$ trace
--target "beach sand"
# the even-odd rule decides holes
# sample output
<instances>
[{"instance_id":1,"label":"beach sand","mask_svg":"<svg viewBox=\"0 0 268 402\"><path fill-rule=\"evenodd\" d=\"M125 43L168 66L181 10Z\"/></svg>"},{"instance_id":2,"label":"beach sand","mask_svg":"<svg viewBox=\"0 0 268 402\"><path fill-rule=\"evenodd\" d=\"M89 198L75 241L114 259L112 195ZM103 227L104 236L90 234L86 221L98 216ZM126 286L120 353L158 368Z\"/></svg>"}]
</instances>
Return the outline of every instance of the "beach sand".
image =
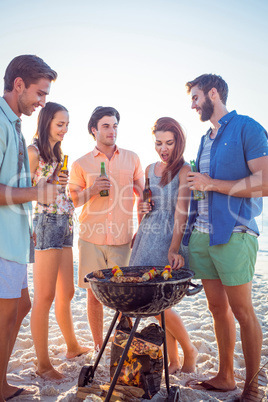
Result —
<instances>
[{"instance_id":1,"label":"beach sand","mask_svg":"<svg viewBox=\"0 0 268 402\"><path fill-rule=\"evenodd\" d=\"M13 400L30 401L35 400L48 402L57 401L82 401L76 397L78 376L84 364L94 364L96 356L93 347L92 337L87 323L86 304L86 291L77 287L72 304L73 317L76 335L82 345L90 347L90 353L71 360L66 359L65 355L66 351L64 340L56 321L53 306L51 309L49 331L49 348L52 362L55 368L66 375L66 380L59 383L45 381L36 375L36 357L30 330L30 313L23 321L8 368L8 379L10 383L22 387L29 387L36 391L34 395L22 396ZM185 297L175 308L182 317L193 343L199 352L195 374L183 374L178 372L170 376L170 385L180 385L182 402L208 401L232 401L235 396L241 393L245 376L244 362L238 326L237 327L237 340L234 358L235 379L238 387L236 391L225 393L208 392L193 390L184 386L186 381L190 378L206 379L216 373L218 363L217 348L213 328L212 318L208 310L204 290L195 296ZM263 337L262 364L268 360L268 303L267 287L268 283L267 264L267 259L260 259L257 264L253 284L253 304L263 331ZM94 377L94 381L103 384L109 381L109 371L111 342L109 342ZM104 333L106 334L115 311L104 307ZM160 392L152 400L159 402L164 402L166 391L164 375ZM154 318L149 317L141 320L139 330L152 322L156 322ZM33 297L32 270L30 265L29 270L29 290L31 298ZM77 255L74 259L76 270L77 268ZM91 396L86 400L94 400Z\"/></svg>"}]
</instances>

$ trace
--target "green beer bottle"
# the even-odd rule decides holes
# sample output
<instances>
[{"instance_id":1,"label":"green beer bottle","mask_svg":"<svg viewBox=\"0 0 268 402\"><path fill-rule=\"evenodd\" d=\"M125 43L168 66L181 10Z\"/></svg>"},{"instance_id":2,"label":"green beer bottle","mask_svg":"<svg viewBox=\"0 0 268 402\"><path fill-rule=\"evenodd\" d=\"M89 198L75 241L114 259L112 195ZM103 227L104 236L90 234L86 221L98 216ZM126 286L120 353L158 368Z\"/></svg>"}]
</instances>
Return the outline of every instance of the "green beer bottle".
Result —
<instances>
[{"instance_id":1,"label":"green beer bottle","mask_svg":"<svg viewBox=\"0 0 268 402\"><path fill-rule=\"evenodd\" d=\"M205 199L205 192L198 190L193 190L194 200L199 200L197 201ZM198 171L194 160L191 160L190 162L191 170L192 172L196 172Z\"/></svg>"},{"instance_id":2,"label":"green beer bottle","mask_svg":"<svg viewBox=\"0 0 268 402\"><path fill-rule=\"evenodd\" d=\"M104 162L101 162L101 172L100 176L103 176L108 178L107 173L106 175L105 164ZM105 197L105 196L109 196L109 190L103 190L101 191L100 192L100 196Z\"/></svg>"}]
</instances>

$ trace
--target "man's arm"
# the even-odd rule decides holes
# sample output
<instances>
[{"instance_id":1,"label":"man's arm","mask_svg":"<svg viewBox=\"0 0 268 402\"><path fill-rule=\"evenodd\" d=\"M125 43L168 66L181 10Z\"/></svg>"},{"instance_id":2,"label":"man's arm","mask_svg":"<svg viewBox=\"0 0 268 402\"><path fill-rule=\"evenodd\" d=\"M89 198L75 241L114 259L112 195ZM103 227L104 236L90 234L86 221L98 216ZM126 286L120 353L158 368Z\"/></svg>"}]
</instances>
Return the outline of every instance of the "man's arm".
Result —
<instances>
[{"instance_id":1,"label":"man's arm","mask_svg":"<svg viewBox=\"0 0 268 402\"><path fill-rule=\"evenodd\" d=\"M20 188L12 187L0 184L0 205L5 205L20 204L33 201L37 201L43 204L49 204L55 201L56 197L58 193L57 186L52 184L47 183L45 179L41 179L37 186L33 187L25 188Z\"/></svg>"},{"instance_id":2,"label":"man's arm","mask_svg":"<svg viewBox=\"0 0 268 402\"><path fill-rule=\"evenodd\" d=\"M268 156L265 156L248 161L248 166L252 174L252 175L239 180L233 180L235 181L212 179L209 175L193 172L189 172L187 177L188 185L191 190L213 191L236 197L243 197L247 198L268 196Z\"/></svg>"},{"instance_id":3,"label":"man's arm","mask_svg":"<svg viewBox=\"0 0 268 402\"><path fill-rule=\"evenodd\" d=\"M90 200L90 198L94 196L94 195L98 195L102 190L109 190L110 188L110 183L109 179L103 176L99 177L97 177L94 182L93 185L85 189L82 187L78 185L69 183L69 188L74 205L76 208L81 206L83 205Z\"/></svg>"}]
</instances>

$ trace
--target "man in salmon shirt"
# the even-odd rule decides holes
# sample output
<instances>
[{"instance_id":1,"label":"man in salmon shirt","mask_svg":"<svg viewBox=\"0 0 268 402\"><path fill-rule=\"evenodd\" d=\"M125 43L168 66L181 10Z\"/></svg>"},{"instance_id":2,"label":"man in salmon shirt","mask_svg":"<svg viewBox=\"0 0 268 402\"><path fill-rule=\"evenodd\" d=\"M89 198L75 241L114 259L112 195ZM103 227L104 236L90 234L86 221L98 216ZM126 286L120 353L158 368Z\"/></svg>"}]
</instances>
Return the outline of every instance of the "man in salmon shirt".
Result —
<instances>
[{"instance_id":1,"label":"man in salmon shirt","mask_svg":"<svg viewBox=\"0 0 268 402\"><path fill-rule=\"evenodd\" d=\"M88 318L96 350L103 345L103 306L95 297L89 285L84 282L85 275L93 271L120 266L127 266L129 261L133 234L133 208L136 196L138 202L144 186L144 175L139 158L134 152L117 147L116 142L118 125L120 118L119 112L111 107L97 107L93 112L88 124L88 130L96 142L94 149L74 162L71 168L69 186L71 194L75 207L84 206L79 218L80 224L78 248L79 246L79 274L78 285L82 288L87 288L87 306ZM107 176L100 176L101 168L101 162L104 162ZM108 196L101 196L100 192L108 189ZM138 221L142 218L138 215Z\"/></svg>"}]
</instances>

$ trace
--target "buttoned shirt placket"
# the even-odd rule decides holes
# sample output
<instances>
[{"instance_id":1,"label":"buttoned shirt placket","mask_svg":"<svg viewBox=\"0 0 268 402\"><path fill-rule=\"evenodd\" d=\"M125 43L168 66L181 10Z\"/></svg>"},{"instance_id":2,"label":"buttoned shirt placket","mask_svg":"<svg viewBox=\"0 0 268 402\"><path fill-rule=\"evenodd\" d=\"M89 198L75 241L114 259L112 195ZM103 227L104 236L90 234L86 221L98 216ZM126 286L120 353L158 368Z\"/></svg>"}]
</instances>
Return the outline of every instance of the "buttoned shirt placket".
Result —
<instances>
[{"instance_id":1,"label":"buttoned shirt placket","mask_svg":"<svg viewBox=\"0 0 268 402\"><path fill-rule=\"evenodd\" d=\"M21 122L19 118L16 122L15 127L16 131L18 135L19 143L18 165L18 187L20 187L20 177L22 169L22 167L24 163L24 147L22 137L21 126ZM30 243L30 262L33 262L34 260L34 245L32 233L29 225ZM22 210L23 210L23 206L21 205Z\"/></svg>"},{"instance_id":2,"label":"buttoned shirt placket","mask_svg":"<svg viewBox=\"0 0 268 402\"><path fill-rule=\"evenodd\" d=\"M18 187L20 187L20 176L22 168L24 161L24 149L22 137L21 128L21 122L19 119L16 121L15 128L18 135L19 142L19 146L18 163Z\"/></svg>"},{"instance_id":3,"label":"buttoned shirt placket","mask_svg":"<svg viewBox=\"0 0 268 402\"><path fill-rule=\"evenodd\" d=\"M108 205L107 222L107 244L112 241L113 235L113 229L114 231L113 225L114 217L112 212L113 210L113 203L115 202L114 197L115 197L114 188L113 189L111 188L109 192L109 201ZM111 178L113 171L114 165L115 161L114 163L115 154L114 153L112 157L109 161L108 159L108 169L109 175ZM112 187L114 184L115 183L112 183Z\"/></svg>"}]
</instances>

